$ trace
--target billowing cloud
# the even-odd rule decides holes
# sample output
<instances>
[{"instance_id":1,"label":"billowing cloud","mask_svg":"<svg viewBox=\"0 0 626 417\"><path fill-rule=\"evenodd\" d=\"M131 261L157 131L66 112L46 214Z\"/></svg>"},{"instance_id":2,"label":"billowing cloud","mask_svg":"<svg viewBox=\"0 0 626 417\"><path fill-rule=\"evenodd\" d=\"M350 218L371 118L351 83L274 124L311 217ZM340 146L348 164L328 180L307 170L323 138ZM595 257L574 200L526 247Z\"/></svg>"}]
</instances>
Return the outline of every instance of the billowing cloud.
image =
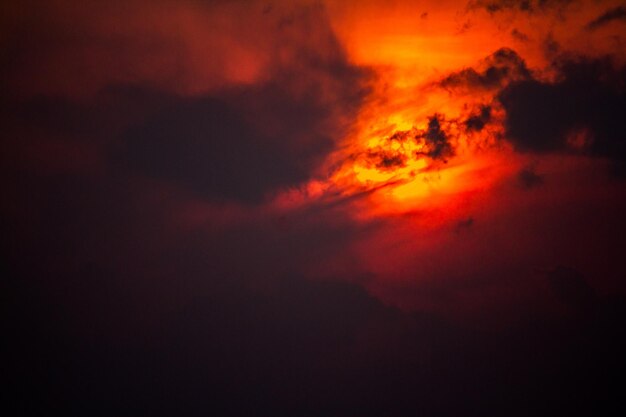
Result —
<instances>
[{"instance_id":1,"label":"billowing cloud","mask_svg":"<svg viewBox=\"0 0 626 417\"><path fill-rule=\"evenodd\" d=\"M596 59L579 58L575 59L567 58L557 63L558 76L555 81L526 80L512 83L501 91L498 97L506 112L505 124L507 137L521 150L534 151L550 151L570 149L578 149L615 160L621 170L624 159L623 123L620 116L626 109L626 99L623 90L626 71L608 57Z\"/></svg>"}]
</instances>

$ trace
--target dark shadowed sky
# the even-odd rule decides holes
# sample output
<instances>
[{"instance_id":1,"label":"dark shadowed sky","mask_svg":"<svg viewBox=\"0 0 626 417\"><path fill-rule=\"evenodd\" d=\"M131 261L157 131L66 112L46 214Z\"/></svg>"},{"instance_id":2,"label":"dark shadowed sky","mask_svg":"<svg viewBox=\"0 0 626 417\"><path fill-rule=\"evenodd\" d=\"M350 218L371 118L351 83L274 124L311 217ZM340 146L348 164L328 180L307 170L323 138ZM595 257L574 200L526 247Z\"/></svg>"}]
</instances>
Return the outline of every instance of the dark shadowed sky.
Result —
<instances>
[{"instance_id":1,"label":"dark shadowed sky","mask_svg":"<svg viewBox=\"0 0 626 417\"><path fill-rule=\"evenodd\" d=\"M0 7L1 239L0 264L3 288L5 404L23 415L132 416L543 416L617 414L624 411L622 396L626 319L626 54L626 4L616 0L326 1L90 1L4 2Z\"/></svg>"}]
</instances>

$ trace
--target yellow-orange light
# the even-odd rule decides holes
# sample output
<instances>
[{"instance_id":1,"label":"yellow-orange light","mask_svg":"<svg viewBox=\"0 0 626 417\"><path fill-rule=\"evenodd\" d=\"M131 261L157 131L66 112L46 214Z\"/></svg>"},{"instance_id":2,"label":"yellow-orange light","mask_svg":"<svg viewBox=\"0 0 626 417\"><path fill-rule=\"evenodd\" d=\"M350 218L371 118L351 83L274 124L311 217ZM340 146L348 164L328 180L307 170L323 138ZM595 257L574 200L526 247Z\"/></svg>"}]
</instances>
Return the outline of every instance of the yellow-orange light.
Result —
<instances>
[{"instance_id":1,"label":"yellow-orange light","mask_svg":"<svg viewBox=\"0 0 626 417\"><path fill-rule=\"evenodd\" d=\"M357 8L345 3L330 0L328 4L333 23L351 61L372 68L376 75L371 81L371 95L361 110L350 137L346 138L341 167L332 176L333 189L341 189L343 195L365 192L371 214L397 213L422 209L446 211L446 207L478 190L484 190L501 180L504 175L513 175L516 163L510 163L510 150L500 143L501 132L497 131L498 108L492 110L493 125L480 132L466 132L462 123L475 107L492 103L494 91L449 91L436 84L447 74L475 65L499 48L510 45L510 37L502 37L502 30L486 16L473 14L473 18L481 19L480 30L467 22L467 16L458 13L458 2L447 0L429 4L426 14L423 6L410 1L388 3L376 0L364 0ZM436 114L446 121L446 133L451 151L439 156L424 137L430 118ZM391 140L393 134L401 134L402 140Z\"/></svg>"}]
</instances>

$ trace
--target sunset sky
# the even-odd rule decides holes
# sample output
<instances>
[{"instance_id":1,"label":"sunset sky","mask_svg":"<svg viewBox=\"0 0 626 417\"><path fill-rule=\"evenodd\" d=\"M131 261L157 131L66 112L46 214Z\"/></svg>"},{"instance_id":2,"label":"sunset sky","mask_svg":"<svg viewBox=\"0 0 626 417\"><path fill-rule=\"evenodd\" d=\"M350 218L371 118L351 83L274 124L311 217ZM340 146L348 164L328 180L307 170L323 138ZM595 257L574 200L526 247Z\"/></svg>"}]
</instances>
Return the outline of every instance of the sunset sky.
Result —
<instances>
[{"instance_id":1,"label":"sunset sky","mask_svg":"<svg viewBox=\"0 0 626 417\"><path fill-rule=\"evenodd\" d=\"M596 415L599 408L624 406L615 377L623 379L626 313L626 2L606 0L357 0L293 1L219 0L23 1L0 5L0 119L2 123L2 270L10 401L27 415L136 416L523 416Z\"/></svg>"}]
</instances>

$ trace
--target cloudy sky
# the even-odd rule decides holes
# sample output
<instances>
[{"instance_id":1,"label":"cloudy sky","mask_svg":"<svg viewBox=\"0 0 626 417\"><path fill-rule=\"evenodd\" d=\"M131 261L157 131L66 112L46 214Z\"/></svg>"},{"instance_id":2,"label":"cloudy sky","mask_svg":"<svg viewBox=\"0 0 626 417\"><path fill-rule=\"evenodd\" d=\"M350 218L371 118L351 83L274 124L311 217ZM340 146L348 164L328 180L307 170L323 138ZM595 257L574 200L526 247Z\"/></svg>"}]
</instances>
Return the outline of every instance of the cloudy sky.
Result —
<instances>
[{"instance_id":1,"label":"cloudy sky","mask_svg":"<svg viewBox=\"0 0 626 417\"><path fill-rule=\"evenodd\" d=\"M609 0L396 0L256 1L221 0L23 1L0 5L1 223L3 302L9 401L26 413L101 416L464 416L593 415L600 405L624 406L613 377L623 378L626 316L626 3Z\"/></svg>"}]
</instances>

